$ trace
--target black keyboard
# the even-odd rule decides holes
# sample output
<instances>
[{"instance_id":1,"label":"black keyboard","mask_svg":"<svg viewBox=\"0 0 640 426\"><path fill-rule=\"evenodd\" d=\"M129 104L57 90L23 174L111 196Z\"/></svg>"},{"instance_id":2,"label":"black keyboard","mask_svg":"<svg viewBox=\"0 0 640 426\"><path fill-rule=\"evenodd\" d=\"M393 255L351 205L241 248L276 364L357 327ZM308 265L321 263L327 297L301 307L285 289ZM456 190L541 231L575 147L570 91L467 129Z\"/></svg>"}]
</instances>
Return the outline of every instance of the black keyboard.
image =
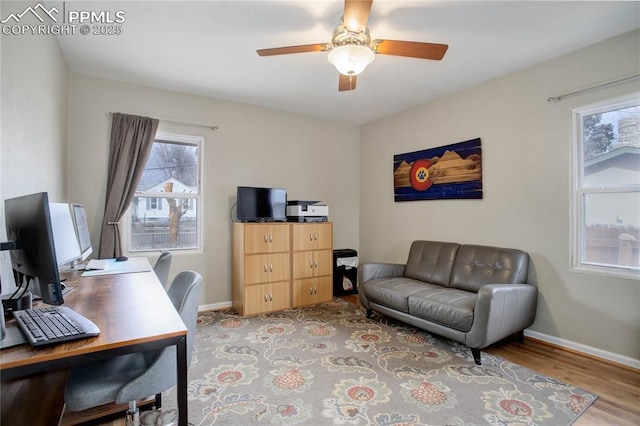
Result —
<instances>
[{"instance_id":1,"label":"black keyboard","mask_svg":"<svg viewBox=\"0 0 640 426\"><path fill-rule=\"evenodd\" d=\"M29 341L31 345L36 346L44 345L62 342L96 336L100 334L100 330L93 322L69 308L60 306L49 306L39 308L15 311L13 311L13 315L22 331Z\"/></svg>"}]
</instances>

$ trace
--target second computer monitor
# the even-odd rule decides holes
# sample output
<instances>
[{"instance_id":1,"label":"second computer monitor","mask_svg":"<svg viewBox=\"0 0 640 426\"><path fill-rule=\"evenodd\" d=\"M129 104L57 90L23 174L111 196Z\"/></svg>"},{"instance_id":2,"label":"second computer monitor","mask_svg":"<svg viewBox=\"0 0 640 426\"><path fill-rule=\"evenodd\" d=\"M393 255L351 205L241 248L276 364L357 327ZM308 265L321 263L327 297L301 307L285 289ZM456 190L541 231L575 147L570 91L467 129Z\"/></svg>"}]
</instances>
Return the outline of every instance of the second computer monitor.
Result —
<instances>
[{"instance_id":1,"label":"second computer monitor","mask_svg":"<svg viewBox=\"0 0 640 426\"><path fill-rule=\"evenodd\" d=\"M92 247L85 209L83 205L74 203L75 204L71 204L71 211L73 215L76 233L81 253L82 260L85 260L92 252Z\"/></svg>"},{"instance_id":2,"label":"second computer monitor","mask_svg":"<svg viewBox=\"0 0 640 426\"><path fill-rule=\"evenodd\" d=\"M64 265L73 264L81 258L81 253L78 242L69 204L65 203L49 203L49 207L55 248L58 267L62 268Z\"/></svg>"}]
</instances>

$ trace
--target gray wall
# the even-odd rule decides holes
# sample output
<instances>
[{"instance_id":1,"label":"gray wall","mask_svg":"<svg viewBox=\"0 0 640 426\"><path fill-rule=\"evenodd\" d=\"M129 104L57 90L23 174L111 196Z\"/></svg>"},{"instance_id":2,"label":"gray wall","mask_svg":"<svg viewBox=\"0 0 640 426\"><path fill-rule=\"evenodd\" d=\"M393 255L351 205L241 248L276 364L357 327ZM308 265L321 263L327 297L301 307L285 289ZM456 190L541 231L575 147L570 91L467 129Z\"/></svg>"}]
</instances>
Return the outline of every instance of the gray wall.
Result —
<instances>
[{"instance_id":1,"label":"gray wall","mask_svg":"<svg viewBox=\"0 0 640 426\"><path fill-rule=\"evenodd\" d=\"M51 201L65 201L67 194L66 175L67 157L68 87L68 69L55 37L39 36L2 36L0 37L1 49L1 71L0 168L0 200L30 193L47 191ZM0 252L0 270L3 292L14 286L11 272L8 252ZM12 12L21 12L24 8L24 3L2 2L2 17ZM5 241L4 208L0 204L0 240Z\"/></svg>"},{"instance_id":2,"label":"gray wall","mask_svg":"<svg viewBox=\"0 0 640 426\"><path fill-rule=\"evenodd\" d=\"M538 285L540 293L537 316L531 330L560 343L575 343L574 347L612 358L617 354L636 364L640 348L640 288L639 281L570 271L570 251L571 109L600 100L629 93L640 88L637 81L549 104L547 98L593 84L639 73L640 33L634 32L595 45L363 126L361 130L360 163L360 245L362 261L405 262L410 242L415 239L428 239L513 247L528 251L532 257L530 280ZM446 200L393 203L392 155L464 141L478 137L482 138L484 199L480 200Z\"/></svg>"},{"instance_id":3,"label":"gray wall","mask_svg":"<svg viewBox=\"0 0 640 426\"><path fill-rule=\"evenodd\" d=\"M135 85L72 73L70 79L69 157L68 180L70 201L86 204L94 246L98 242L105 194L110 126L109 111L136 114L187 122L219 126L218 130L162 122L158 130L173 133L203 135L206 139L204 146L204 252L194 254L174 253L170 276L183 269L195 269L204 275L203 305L223 304L231 300L231 234L230 215L238 185L287 188L289 200L323 200L330 206L330 218L334 223L334 246L358 248L358 153L359 129L354 126L268 109Z\"/></svg>"}]
</instances>

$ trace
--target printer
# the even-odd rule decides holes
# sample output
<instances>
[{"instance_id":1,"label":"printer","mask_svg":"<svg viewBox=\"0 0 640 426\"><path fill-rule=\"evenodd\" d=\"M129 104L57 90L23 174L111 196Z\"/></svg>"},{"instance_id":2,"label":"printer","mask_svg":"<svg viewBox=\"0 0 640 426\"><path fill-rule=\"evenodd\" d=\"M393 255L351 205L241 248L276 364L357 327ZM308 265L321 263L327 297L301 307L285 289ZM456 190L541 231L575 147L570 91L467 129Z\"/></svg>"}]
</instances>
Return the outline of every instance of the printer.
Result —
<instances>
[{"instance_id":1,"label":"printer","mask_svg":"<svg viewBox=\"0 0 640 426\"><path fill-rule=\"evenodd\" d=\"M318 201L307 201L293 200L287 202L286 213L287 221L294 222L328 222L328 207L325 203Z\"/></svg>"}]
</instances>

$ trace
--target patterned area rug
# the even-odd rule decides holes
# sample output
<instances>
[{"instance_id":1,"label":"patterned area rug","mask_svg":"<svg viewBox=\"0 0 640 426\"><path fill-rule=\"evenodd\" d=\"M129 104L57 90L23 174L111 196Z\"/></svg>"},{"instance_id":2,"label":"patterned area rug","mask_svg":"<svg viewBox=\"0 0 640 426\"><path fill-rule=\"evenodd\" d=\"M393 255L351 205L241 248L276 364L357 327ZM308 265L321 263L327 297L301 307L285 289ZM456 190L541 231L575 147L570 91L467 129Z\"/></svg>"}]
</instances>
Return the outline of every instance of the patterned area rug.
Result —
<instances>
[{"instance_id":1,"label":"patterned area rug","mask_svg":"<svg viewBox=\"0 0 640 426\"><path fill-rule=\"evenodd\" d=\"M483 352L481 366L475 365L470 350L465 346L381 316L367 319L359 306L337 299L322 305L247 318L240 317L231 311L204 312L199 315L193 359L189 375L189 420L194 425L412 425L570 425L597 399L596 395ZM142 417L144 424L169 424L175 420L175 388L163 394L163 412L146 412Z\"/></svg>"}]
</instances>

